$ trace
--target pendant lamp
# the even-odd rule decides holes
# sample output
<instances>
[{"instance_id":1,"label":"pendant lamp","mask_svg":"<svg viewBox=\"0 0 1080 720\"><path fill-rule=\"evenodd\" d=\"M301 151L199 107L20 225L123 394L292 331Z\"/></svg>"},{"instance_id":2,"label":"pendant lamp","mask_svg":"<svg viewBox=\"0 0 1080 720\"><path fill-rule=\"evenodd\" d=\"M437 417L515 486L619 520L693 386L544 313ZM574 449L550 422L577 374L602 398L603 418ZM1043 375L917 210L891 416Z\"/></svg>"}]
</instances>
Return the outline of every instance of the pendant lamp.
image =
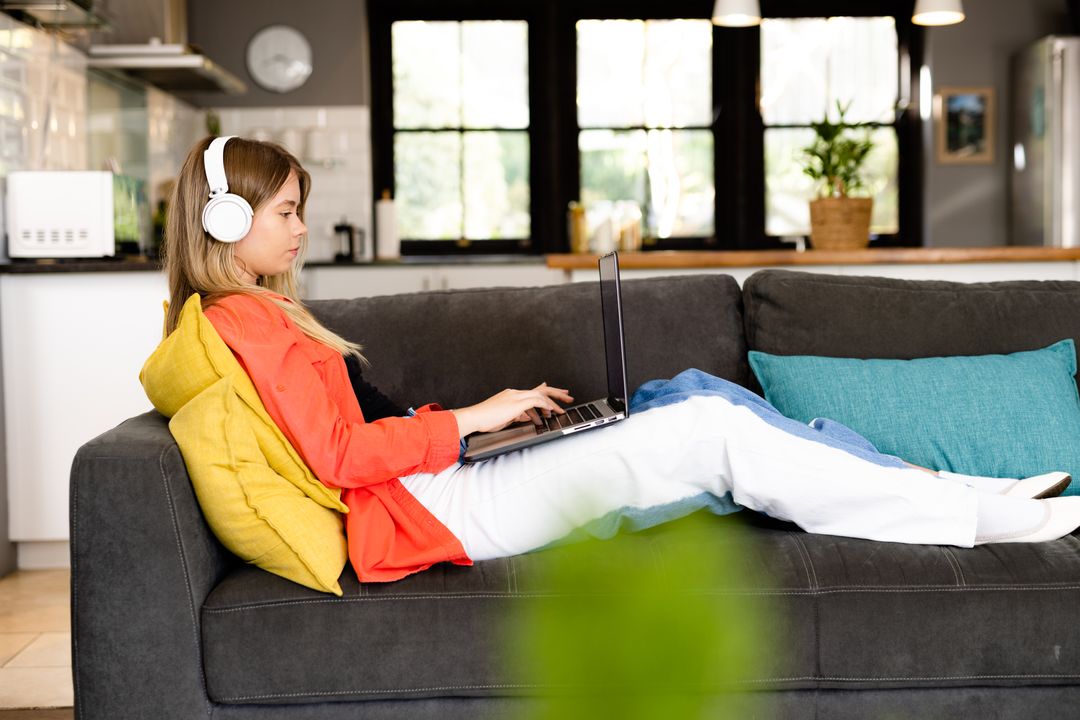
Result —
<instances>
[{"instance_id":1,"label":"pendant lamp","mask_svg":"<svg viewBox=\"0 0 1080 720\"><path fill-rule=\"evenodd\" d=\"M716 0L712 17L712 22L717 25L728 27L747 27L761 24L760 4L758 0Z\"/></svg>"},{"instance_id":2,"label":"pendant lamp","mask_svg":"<svg viewBox=\"0 0 1080 720\"><path fill-rule=\"evenodd\" d=\"M938 26L956 24L965 19L961 0L917 0L912 18L913 23L926 26Z\"/></svg>"}]
</instances>

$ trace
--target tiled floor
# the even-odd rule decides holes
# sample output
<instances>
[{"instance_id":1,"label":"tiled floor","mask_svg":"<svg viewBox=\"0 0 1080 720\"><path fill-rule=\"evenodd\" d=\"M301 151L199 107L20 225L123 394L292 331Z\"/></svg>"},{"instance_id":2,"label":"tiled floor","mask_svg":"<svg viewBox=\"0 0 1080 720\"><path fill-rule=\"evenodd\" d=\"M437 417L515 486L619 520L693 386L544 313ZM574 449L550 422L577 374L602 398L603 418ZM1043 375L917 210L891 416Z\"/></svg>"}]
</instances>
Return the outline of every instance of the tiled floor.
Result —
<instances>
[{"instance_id":1,"label":"tiled floor","mask_svg":"<svg viewBox=\"0 0 1080 720\"><path fill-rule=\"evenodd\" d=\"M65 713L45 713L13 712L14 709L41 708L71 708L73 701L70 646L70 574L68 570L43 570L39 571L19 571L0 579L0 719L66 717Z\"/></svg>"}]
</instances>

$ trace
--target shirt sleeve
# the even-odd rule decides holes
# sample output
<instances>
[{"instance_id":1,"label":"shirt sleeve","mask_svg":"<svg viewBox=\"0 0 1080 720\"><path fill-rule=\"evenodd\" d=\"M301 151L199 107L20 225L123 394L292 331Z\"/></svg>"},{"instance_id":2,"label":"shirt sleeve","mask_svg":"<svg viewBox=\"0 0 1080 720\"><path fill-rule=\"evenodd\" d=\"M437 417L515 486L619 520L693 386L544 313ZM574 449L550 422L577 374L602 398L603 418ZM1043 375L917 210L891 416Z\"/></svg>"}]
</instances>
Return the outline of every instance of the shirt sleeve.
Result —
<instances>
[{"instance_id":1,"label":"shirt sleeve","mask_svg":"<svg viewBox=\"0 0 1080 720\"><path fill-rule=\"evenodd\" d=\"M389 417L373 422L350 422L344 417L302 343L311 341L290 323L280 309L263 300L236 294L208 309L205 314L248 373L269 414L315 474L325 485L344 488L360 487L419 472L438 472L458 460L459 436L456 420L451 412L427 406L414 417Z\"/></svg>"}]
</instances>

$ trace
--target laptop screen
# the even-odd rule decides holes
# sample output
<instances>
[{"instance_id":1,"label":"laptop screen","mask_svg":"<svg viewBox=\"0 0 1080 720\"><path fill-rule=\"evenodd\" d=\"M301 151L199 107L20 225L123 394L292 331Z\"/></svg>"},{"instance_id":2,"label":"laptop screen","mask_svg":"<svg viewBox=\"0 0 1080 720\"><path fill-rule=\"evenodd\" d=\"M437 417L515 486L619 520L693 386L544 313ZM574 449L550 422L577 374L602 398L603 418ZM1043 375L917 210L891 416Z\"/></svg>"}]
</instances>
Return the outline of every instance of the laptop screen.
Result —
<instances>
[{"instance_id":1,"label":"laptop screen","mask_svg":"<svg viewBox=\"0 0 1080 720\"><path fill-rule=\"evenodd\" d=\"M599 258L600 287L601 293L608 389L608 402L613 408L626 412L627 393L622 313L617 256L614 252Z\"/></svg>"}]
</instances>

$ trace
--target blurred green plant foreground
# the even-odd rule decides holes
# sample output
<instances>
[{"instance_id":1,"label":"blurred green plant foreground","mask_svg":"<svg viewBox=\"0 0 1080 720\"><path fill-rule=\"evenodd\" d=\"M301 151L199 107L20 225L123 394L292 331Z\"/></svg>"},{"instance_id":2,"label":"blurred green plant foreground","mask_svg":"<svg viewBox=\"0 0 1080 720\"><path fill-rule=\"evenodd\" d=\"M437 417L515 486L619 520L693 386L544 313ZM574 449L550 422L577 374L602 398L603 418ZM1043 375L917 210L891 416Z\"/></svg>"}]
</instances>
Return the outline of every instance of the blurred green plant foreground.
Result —
<instances>
[{"instance_id":1,"label":"blurred green plant foreground","mask_svg":"<svg viewBox=\"0 0 1080 720\"><path fill-rule=\"evenodd\" d=\"M520 558L529 564L530 587L517 590L527 596L512 619L512 647L506 656L523 672L521 680L545 697L529 720L672 718L762 718L753 691L761 662L776 642L768 637L773 628L768 616L767 596L752 589L761 585L750 582L750 573L762 570L737 522L702 512L640 533L623 534L611 541L588 540Z\"/></svg>"}]
</instances>

